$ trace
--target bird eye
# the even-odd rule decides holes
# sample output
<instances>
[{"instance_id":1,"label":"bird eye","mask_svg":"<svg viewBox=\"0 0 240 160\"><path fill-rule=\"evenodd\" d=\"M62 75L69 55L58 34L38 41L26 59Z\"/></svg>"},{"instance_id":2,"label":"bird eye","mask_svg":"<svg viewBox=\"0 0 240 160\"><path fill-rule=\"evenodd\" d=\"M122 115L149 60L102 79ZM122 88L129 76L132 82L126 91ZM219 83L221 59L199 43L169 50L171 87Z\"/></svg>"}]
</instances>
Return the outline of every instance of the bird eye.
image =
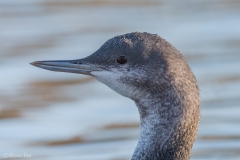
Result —
<instances>
[{"instance_id":1,"label":"bird eye","mask_svg":"<svg viewBox=\"0 0 240 160\"><path fill-rule=\"evenodd\" d=\"M121 56L117 58L117 62L120 64L125 64L127 62L127 58L125 56Z\"/></svg>"}]
</instances>

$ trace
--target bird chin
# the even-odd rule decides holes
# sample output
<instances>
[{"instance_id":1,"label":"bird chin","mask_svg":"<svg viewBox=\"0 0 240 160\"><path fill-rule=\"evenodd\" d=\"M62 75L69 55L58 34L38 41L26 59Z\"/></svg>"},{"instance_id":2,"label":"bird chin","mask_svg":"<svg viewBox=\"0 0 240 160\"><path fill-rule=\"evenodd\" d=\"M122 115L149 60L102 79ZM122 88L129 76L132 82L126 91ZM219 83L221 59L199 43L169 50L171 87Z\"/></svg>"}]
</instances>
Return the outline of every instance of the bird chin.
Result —
<instances>
[{"instance_id":1,"label":"bird chin","mask_svg":"<svg viewBox=\"0 0 240 160\"><path fill-rule=\"evenodd\" d=\"M131 98L132 97L131 94L132 87L128 86L120 80L124 75L122 73L113 71L94 71L90 73L97 79L97 80L106 85L113 90L119 94L125 97Z\"/></svg>"}]
</instances>

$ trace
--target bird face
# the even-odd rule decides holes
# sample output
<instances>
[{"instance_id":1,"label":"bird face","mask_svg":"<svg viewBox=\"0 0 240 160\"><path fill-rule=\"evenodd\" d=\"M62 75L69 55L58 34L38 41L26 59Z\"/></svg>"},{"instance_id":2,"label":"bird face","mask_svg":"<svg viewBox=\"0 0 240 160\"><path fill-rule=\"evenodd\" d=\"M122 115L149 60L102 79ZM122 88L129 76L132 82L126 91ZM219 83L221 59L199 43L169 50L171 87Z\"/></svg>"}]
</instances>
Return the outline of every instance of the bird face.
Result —
<instances>
[{"instance_id":1,"label":"bird face","mask_svg":"<svg viewBox=\"0 0 240 160\"><path fill-rule=\"evenodd\" d=\"M146 94L146 88L152 88L151 84L152 84L151 80L156 79L163 71L164 67L164 63L162 63L158 53L154 53L151 47L145 45L143 39L139 38L139 36L134 34L125 34L127 35L118 36L113 38L109 40L105 43L95 52L91 55L85 58L76 60L52 61L37 61L30 64L45 69L53 71L75 73L89 75L94 77L101 82L105 84L112 89L118 93L126 97L133 99L139 99ZM160 60L150 61L150 59L158 59ZM154 77L152 73L155 73Z\"/></svg>"}]
</instances>

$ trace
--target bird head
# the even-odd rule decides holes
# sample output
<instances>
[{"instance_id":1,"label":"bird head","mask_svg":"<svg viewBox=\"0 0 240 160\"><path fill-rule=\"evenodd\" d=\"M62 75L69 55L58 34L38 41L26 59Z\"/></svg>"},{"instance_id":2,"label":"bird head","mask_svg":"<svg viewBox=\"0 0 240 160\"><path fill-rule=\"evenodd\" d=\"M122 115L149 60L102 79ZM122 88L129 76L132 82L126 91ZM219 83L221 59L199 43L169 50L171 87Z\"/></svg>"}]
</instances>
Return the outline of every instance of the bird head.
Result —
<instances>
[{"instance_id":1,"label":"bird head","mask_svg":"<svg viewBox=\"0 0 240 160\"><path fill-rule=\"evenodd\" d=\"M167 89L171 85L170 80L173 77L168 72L171 59L179 59L180 53L171 45L159 36L147 33L138 33L136 32L114 37L106 42L95 52L91 55L83 59L71 60L49 61L37 61L30 64L45 69L53 71L75 73L89 75L94 77L99 81L105 84L118 93L126 97L136 100L140 99L145 96L152 93ZM180 62L183 58L180 56ZM177 72L173 70L172 72Z\"/></svg>"}]
</instances>

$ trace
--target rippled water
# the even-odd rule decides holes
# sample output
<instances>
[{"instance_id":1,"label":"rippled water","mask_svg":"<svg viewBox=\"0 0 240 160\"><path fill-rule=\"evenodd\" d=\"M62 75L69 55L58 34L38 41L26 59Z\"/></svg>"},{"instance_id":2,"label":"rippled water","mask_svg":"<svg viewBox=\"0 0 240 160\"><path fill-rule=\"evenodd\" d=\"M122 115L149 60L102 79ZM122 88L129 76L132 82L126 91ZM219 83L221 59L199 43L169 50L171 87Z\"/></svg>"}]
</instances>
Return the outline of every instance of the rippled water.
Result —
<instances>
[{"instance_id":1,"label":"rippled water","mask_svg":"<svg viewBox=\"0 0 240 160\"><path fill-rule=\"evenodd\" d=\"M0 71L1 75L0 92L0 159L22 157L17 159L36 159L57 160L63 159L94 160L126 160L130 158L138 140L138 125L139 121L138 112L133 102L126 98L122 97L94 79L81 75L49 72L29 65L31 61L50 59L73 59L85 57L99 48L105 41L114 36L135 31L155 33L166 39L184 54L198 79L201 91L201 121L197 140L193 147L192 160L209 159L213 160L240 159L240 75L240 3L236 0L207 0L183 1L179 2L167 1L122 1L118 0L110 1L83 1L71 0L67 1L45 0L13 0L11 1L0 1Z\"/></svg>"}]
</instances>

